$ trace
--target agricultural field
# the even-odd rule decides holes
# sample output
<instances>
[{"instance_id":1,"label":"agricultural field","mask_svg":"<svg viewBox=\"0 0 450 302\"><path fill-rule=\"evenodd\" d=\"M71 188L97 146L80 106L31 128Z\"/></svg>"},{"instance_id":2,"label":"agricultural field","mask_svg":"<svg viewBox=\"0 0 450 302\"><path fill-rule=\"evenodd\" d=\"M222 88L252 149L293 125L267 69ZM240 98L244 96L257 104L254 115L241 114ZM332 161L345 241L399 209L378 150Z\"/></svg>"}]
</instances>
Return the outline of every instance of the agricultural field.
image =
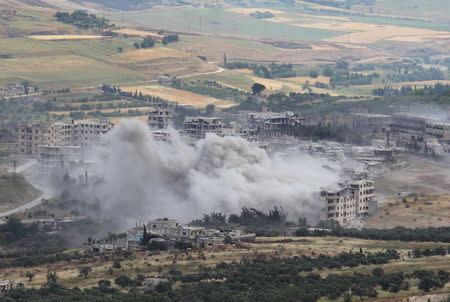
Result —
<instances>
[{"instance_id":1,"label":"agricultural field","mask_svg":"<svg viewBox=\"0 0 450 302\"><path fill-rule=\"evenodd\" d=\"M286 257L303 256L316 257L320 254L331 255L336 255L343 252L357 252L361 249L365 252L377 252L389 249L397 249L401 254L401 259L384 265L369 265L352 268L326 269L318 271L323 277L332 273L341 274L351 274L355 272L370 273L376 267L380 267L388 273L393 272L411 272L416 269L444 269L450 265L450 256L439 256L416 259L411 259L407 257L408 252L415 248L430 248L449 245L440 243L419 243L388 241L374 241L346 238L324 237L304 237L261 237L254 243L246 243L239 246L226 246L208 249L179 252L136 252L128 259L121 261L121 268L110 270L112 266L112 260L104 260L99 257L92 259L76 260L29 268L6 268L0 269L0 276L23 282L26 287L40 286L46 282L47 271L55 271L59 277L58 282L67 287L77 286L83 288L97 285L98 281L102 279L111 280L114 284L114 279L121 275L125 275L134 278L138 274L150 276L155 276L167 273L171 270L175 270L185 273L192 273L203 267L210 267L222 262L240 262L244 257L251 259L261 256L282 258ZM79 267L87 265L93 268L86 280L79 273ZM415 295L420 293L415 285L407 292L401 294ZM31 282L24 276L27 271L35 272L35 276ZM386 292L382 292L382 296L393 295ZM437 292L445 292L449 288L444 288Z\"/></svg>"},{"instance_id":2,"label":"agricultural field","mask_svg":"<svg viewBox=\"0 0 450 302\"><path fill-rule=\"evenodd\" d=\"M214 105L219 108L226 108L232 106L234 102L225 100L218 99L211 97L199 95L194 93L182 90L175 89L170 87L159 85L154 84L154 85L139 86L131 87L122 87L121 89L124 91L135 93L135 92L162 98L169 101L177 103L181 105L188 105L196 107L204 107L210 104Z\"/></svg>"}]
</instances>

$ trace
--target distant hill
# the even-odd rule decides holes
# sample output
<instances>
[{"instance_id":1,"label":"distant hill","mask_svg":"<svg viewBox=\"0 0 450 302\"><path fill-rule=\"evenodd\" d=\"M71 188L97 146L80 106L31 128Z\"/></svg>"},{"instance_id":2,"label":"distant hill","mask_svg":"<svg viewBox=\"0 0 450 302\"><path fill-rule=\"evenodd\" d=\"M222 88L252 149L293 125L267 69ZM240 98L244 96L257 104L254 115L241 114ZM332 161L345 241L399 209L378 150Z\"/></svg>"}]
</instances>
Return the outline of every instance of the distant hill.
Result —
<instances>
[{"instance_id":1,"label":"distant hill","mask_svg":"<svg viewBox=\"0 0 450 302\"><path fill-rule=\"evenodd\" d=\"M86 2L88 2L105 7L114 9L123 10L132 10L145 8L149 8L157 6L173 6L186 5L193 4L193 2L188 0L189 1L177 0L92 0L88 1L76 0L72 0L72 2L82 5L86 5Z\"/></svg>"}]
</instances>

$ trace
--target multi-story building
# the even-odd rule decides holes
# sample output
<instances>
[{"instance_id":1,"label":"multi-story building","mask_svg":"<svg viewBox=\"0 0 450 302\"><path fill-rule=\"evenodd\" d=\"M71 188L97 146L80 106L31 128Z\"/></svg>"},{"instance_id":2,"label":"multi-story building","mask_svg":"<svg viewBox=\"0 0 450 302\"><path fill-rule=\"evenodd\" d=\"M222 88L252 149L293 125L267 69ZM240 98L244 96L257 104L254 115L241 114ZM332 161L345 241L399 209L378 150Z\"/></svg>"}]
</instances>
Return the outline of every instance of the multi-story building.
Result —
<instances>
[{"instance_id":1,"label":"multi-story building","mask_svg":"<svg viewBox=\"0 0 450 302\"><path fill-rule=\"evenodd\" d=\"M151 129L158 130L167 129L173 117L172 113L169 109L159 108L149 112L148 120L148 124Z\"/></svg>"},{"instance_id":2,"label":"multi-story building","mask_svg":"<svg viewBox=\"0 0 450 302\"><path fill-rule=\"evenodd\" d=\"M100 137L107 133L113 126L111 122L107 119L101 119L98 121L82 121L58 122L53 124L41 123L33 123L20 126L18 136L18 144L17 148L19 154L30 155L37 155L43 153L43 147L68 146L73 146L84 147L94 145L99 141Z\"/></svg>"},{"instance_id":3,"label":"multi-story building","mask_svg":"<svg viewBox=\"0 0 450 302\"><path fill-rule=\"evenodd\" d=\"M321 195L324 203L324 210L325 218L335 220L342 225L348 225L357 222L362 218L368 216L370 207L377 203L375 192L374 182L370 180L365 179L361 180L353 181L340 184L337 187L321 191Z\"/></svg>"},{"instance_id":4,"label":"multi-story building","mask_svg":"<svg viewBox=\"0 0 450 302\"><path fill-rule=\"evenodd\" d=\"M92 145L99 141L99 138L111 130L113 125L108 119L101 119L97 121L76 121L72 120L69 122L59 122L52 125L51 137L49 145L70 146L79 146L83 147Z\"/></svg>"},{"instance_id":5,"label":"multi-story building","mask_svg":"<svg viewBox=\"0 0 450 302\"><path fill-rule=\"evenodd\" d=\"M184 121L184 132L187 136L197 138L205 138L206 133L213 133L220 136L222 135L222 128L223 124L221 118L215 117L186 117Z\"/></svg>"},{"instance_id":6,"label":"multi-story building","mask_svg":"<svg viewBox=\"0 0 450 302\"><path fill-rule=\"evenodd\" d=\"M412 148L418 151L424 150L429 152L430 140L432 141L432 145L439 145L443 152L450 153L450 121L414 115L400 114L395 115L391 126L393 138L399 146ZM433 150L436 148L430 148Z\"/></svg>"},{"instance_id":7,"label":"multi-story building","mask_svg":"<svg viewBox=\"0 0 450 302\"><path fill-rule=\"evenodd\" d=\"M257 134L262 136L281 135L292 135L295 130L304 122L304 118L300 117L298 114L288 111L287 112L277 113L269 112L253 113L249 114L249 122L250 128L255 130Z\"/></svg>"},{"instance_id":8,"label":"multi-story building","mask_svg":"<svg viewBox=\"0 0 450 302\"><path fill-rule=\"evenodd\" d=\"M41 146L49 143L51 136L51 125L46 123L31 123L20 126L18 132L18 141L17 150L19 154L28 155L35 155L41 153Z\"/></svg>"}]
</instances>

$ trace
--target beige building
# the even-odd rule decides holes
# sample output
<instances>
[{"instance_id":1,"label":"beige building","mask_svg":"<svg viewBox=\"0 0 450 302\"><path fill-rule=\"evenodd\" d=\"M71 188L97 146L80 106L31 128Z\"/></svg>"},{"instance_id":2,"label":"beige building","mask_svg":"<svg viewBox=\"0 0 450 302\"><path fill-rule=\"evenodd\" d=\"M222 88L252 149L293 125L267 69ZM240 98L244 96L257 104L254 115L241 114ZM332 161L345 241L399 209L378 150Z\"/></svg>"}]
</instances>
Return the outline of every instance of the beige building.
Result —
<instances>
[{"instance_id":1,"label":"beige building","mask_svg":"<svg viewBox=\"0 0 450 302\"><path fill-rule=\"evenodd\" d=\"M60 122L52 124L51 135L49 145L68 146L81 146L81 147L93 145L98 142L101 136L102 136L111 130L113 126L109 119L100 119L97 121L78 121L72 120L69 122Z\"/></svg>"},{"instance_id":2,"label":"beige building","mask_svg":"<svg viewBox=\"0 0 450 302\"><path fill-rule=\"evenodd\" d=\"M19 127L18 136L18 141L17 150L19 154L28 155L34 155L39 154L41 150L41 146L49 143L51 135L52 128L50 124L46 123L30 123Z\"/></svg>"},{"instance_id":3,"label":"beige building","mask_svg":"<svg viewBox=\"0 0 450 302\"><path fill-rule=\"evenodd\" d=\"M222 135L222 130L223 124L221 118L215 117L186 117L184 123L184 131L187 136L197 138L205 138L206 133L213 133L220 136Z\"/></svg>"},{"instance_id":4,"label":"beige building","mask_svg":"<svg viewBox=\"0 0 450 302\"><path fill-rule=\"evenodd\" d=\"M377 203L376 199L374 181L365 179L361 180L353 181L341 184L335 188L321 191L321 195L324 203L324 210L325 218L338 221L342 225L348 225L357 222L362 218L368 216L370 207Z\"/></svg>"},{"instance_id":5,"label":"beige building","mask_svg":"<svg viewBox=\"0 0 450 302\"><path fill-rule=\"evenodd\" d=\"M102 136L112 129L113 124L107 119L101 119L97 121L82 121L58 122L53 124L43 123L33 123L20 126L18 136L18 144L17 148L19 154L28 155L34 155L41 154L43 150L43 146L76 146L81 147L90 146L96 144Z\"/></svg>"},{"instance_id":6,"label":"beige building","mask_svg":"<svg viewBox=\"0 0 450 302\"><path fill-rule=\"evenodd\" d=\"M172 113L169 109L159 108L149 112L148 120L148 124L151 129L159 130L166 129L167 129L170 123L173 118L173 114Z\"/></svg>"}]
</instances>

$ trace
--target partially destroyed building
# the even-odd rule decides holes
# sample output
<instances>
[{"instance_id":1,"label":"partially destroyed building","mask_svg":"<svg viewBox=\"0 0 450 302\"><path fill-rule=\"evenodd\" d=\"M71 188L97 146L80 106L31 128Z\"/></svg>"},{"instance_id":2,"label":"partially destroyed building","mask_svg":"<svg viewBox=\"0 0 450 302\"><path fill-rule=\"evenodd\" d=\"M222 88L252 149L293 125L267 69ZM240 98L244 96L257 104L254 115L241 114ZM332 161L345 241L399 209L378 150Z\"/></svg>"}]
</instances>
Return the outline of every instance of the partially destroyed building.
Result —
<instances>
[{"instance_id":1,"label":"partially destroyed building","mask_svg":"<svg viewBox=\"0 0 450 302\"><path fill-rule=\"evenodd\" d=\"M158 130L167 129L173 117L172 113L169 109L159 108L149 112L148 119L148 124L150 128L151 129Z\"/></svg>"},{"instance_id":2,"label":"partially destroyed building","mask_svg":"<svg viewBox=\"0 0 450 302\"><path fill-rule=\"evenodd\" d=\"M176 220L165 218L159 218L151 221L146 224L146 230L149 234L160 236L162 239L170 241L183 241L192 243L192 245L198 248L208 248L223 245L227 236L233 241L255 241L255 234L244 234L240 231L206 229L202 227L185 225L182 224ZM137 235L141 232L135 230L144 230L136 226L129 234L130 240L136 241L136 238L142 238L142 236Z\"/></svg>"},{"instance_id":3,"label":"partially destroyed building","mask_svg":"<svg viewBox=\"0 0 450 302\"><path fill-rule=\"evenodd\" d=\"M325 218L337 221L342 225L353 225L359 222L361 218L367 217L369 213L369 209L377 203L374 183L372 180L365 179L361 180L351 181L340 184L338 186L321 191L322 200L324 203L324 212Z\"/></svg>"},{"instance_id":4,"label":"partially destroyed building","mask_svg":"<svg viewBox=\"0 0 450 302\"><path fill-rule=\"evenodd\" d=\"M405 114L395 114L391 126L392 138L400 146L410 150L421 151L428 153L450 153L450 121L442 119L435 118L417 115Z\"/></svg>"},{"instance_id":5,"label":"partially destroyed building","mask_svg":"<svg viewBox=\"0 0 450 302\"><path fill-rule=\"evenodd\" d=\"M221 136L222 134L222 130L223 124L221 118L215 117L186 117L184 121L184 134L187 136L200 139L205 137L207 133L212 133Z\"/></svg>"},{"instance_id":6,"label":"partially destroyed building","mask_svg":"<svg viewBox=\"0 0 450 302\"><path fill-rule=\"evenodd\" d=\"M289 135L293 135L296 130L304 123L304 119L297 114L289 111L285 112L279 113L270 112L250 113L248 122L251 129L254 129L258 136L270 136Z\"/></svg>"}]
</instances>

